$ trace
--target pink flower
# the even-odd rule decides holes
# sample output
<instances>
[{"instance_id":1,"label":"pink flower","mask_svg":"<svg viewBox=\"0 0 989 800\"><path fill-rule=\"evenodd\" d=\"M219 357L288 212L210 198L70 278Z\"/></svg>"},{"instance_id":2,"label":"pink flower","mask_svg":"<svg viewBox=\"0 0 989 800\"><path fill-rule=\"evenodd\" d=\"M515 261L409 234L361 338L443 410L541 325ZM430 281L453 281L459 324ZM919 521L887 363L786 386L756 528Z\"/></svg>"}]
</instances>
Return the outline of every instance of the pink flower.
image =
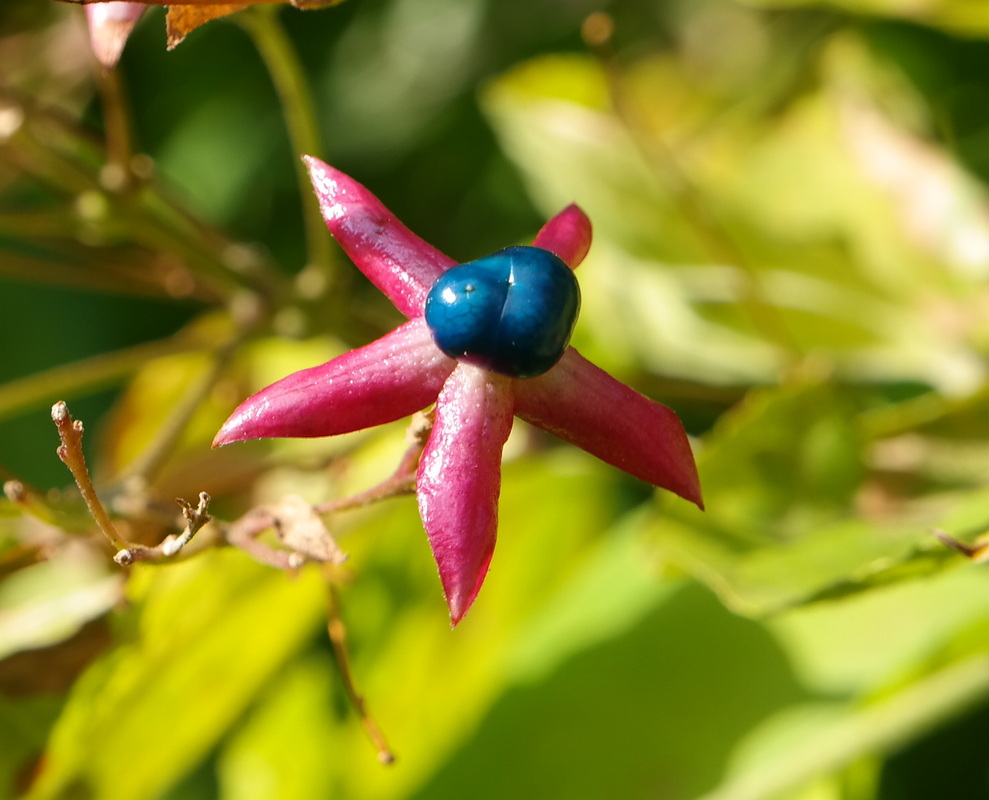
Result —
<instances>
[{"instance_id":1,"label":"pink flower","mask_svg":"<svg viewBox=\"0 0 989 800\"><path fill-rule=\"evenodd\" d=\"M116 65L129 35L146 8L144 4L129 2L121 2L116 1L87 5L86 10L92 50L104 68L109 69Z\"/></svg>"},{"instance_id":2,"label":"pink flower","mask_svg":"<svg viewBox=\"0 0 989 800\"><path fill-rule=\"evenodd\" d=\"M495 546L502 449L516 416L554 434L633 475L702 506L698 476L688 440L676 415L668 408L642 396L585 360L573 347L567 347L555 365L535 377L515 378L483 368L472 359L453 359L440 350L423 315L428 294L436 279L457 263L414 235L361 184L313 157L305 158L330 233L365 274L410 320L377 341L318 366L289 375L245 401L221 428L213 445L266 437L317 437L345 433L403 418L436 402L435 422L419 464L416 484L420 514L435 558L454 625L471 607L484 579ZM572 269L582 261L590 246L591 226L581 209L572 204L548 222L537 235L533 246L554 254Z\"/></svg>"}]
</instances>

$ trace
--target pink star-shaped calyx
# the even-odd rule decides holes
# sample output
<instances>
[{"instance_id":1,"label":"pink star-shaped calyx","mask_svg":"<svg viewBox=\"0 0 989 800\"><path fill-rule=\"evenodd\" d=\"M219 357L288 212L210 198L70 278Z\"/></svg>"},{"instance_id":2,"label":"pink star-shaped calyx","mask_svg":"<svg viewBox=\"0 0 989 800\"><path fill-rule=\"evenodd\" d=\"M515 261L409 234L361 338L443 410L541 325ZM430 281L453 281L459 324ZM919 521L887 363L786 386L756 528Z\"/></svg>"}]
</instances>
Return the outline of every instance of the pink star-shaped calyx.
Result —
<instances>
[{"instance_id":1,"label":"pink star-shaped calyx","mask_svg":"<svg viewBox=\"0 0 989 800\"><path fill-rule=\"evenodd\" d=\"M419 463L416 486L420 514L435 558L454 625L472 605L486 574L495 545L502 450L516 416L579 447L626 472L702 506L698 475L687 437L674 411L637 393L584 359L574 348L568 346L556 364L535 378L511 378L441 352L424 318L425 301L434 282L456 262L415 236L362 185L317 159L305 157L327 227L353 261L409 320L377 341L318 366L289 375L245 401L226 422L214 440L215 446L256 438L330 436L394 421L436 403L434 425ZM573 204L546 223L532 244L557 256L573 270L584 258L592 240L589 219Z\"/></svg>"}]
</instances>

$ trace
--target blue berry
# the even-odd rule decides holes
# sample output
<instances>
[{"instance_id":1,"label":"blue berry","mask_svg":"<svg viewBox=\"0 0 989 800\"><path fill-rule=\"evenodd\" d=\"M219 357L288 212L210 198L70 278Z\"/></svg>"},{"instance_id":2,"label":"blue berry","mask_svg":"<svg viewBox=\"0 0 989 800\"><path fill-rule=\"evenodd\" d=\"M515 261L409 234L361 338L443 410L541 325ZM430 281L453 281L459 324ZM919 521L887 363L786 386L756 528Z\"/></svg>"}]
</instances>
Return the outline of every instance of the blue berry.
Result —
<instances>
[{"instance_id":1,"label":"blue berry","mask_svg":"<svg viewBox=\"0 0 989 800\"><path fill-rule=\"evenodd\" d=\"M510 247L480 259L450 268L437 279L428 295L425 308L425 319L439 348L448 356L464 360L512 377L525 378L542 374L556 364L568 346L580 305L579 287L571 269L557 256L539 247Z\"/></svg>"}]
</instances>

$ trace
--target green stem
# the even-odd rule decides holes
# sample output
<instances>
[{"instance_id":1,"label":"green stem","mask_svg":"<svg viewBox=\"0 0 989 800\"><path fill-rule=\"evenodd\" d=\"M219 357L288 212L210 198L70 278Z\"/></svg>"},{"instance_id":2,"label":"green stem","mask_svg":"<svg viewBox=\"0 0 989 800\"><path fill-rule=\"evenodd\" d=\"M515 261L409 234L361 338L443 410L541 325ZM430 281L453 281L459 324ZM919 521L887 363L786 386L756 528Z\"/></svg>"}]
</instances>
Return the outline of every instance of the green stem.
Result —
<instances>
[{"instance_id":1,"label":"green stem","mask_svg":"<svg viewBox=\"0 0 989 800\"><path fill-rule=\"evenodd\" d=\"M221 377L247 332L243 331L214 352L207 367L199 377L190 384L185 394L177 403L148 446L127 468L115 483L123 484L134 481L142 488L154 479L188 425L197 410Z\"/></svg>"},{"instance_id":2,"label":"green stem","mask_svg":"<svg viewBox=\"0 0 989 800\"><path fill-rule=\"evenodd\" d=\"M227 263L225 253L230 241L185 210L159 186L150 182L134 186L129 193L107 192L98 175L98 165L103 163L104 155L93 148L83 135L44 112L32 112L25 123L0 151L0 162L8 162L15 170L32 176L74 198L93 192L107 201L106 215L96 222L105 226L120 226L116 236L128 237L147 247L175 253L185 260L193 272L204 275L221 288L220 294L228 297L237 286L249 288L277 301L284 291L278 273L268 263L258 263L252 273L246 274ZM118 141L113 147L118 157L124 157L123 145Z\"/></svg>"},{"instance_id":3,"label":"green stem","mask_svg":"<svg viewBox=\"0 0 989 800\"><path fill-rule=\"evenodd\" d=\"M279 97L292 148L296 155L295 168L302 200L308 262L322 271L327 277L332 278L335 264L334 252L318 205L314 200L308 173L301 159L302 155L319 156L322 149L312 94L301 63L291 41L279 20L277 7L259 6L241 13L236 17L252 39L268 70Z\"/></svg>"},{"instance_id":4,"label":"green stem","mask_svg":"<svg viewBox=\"0 0 989 800\"><path fill-rule=\"evenodd\" d=\"M117 70L100 71L98 75L99 88L102 97L104 125L106 133L106 156L107 166L114 168L118 171L117 185L110 184L106 188L118 191L124 189L132 180L131 167L133 152L131 128L123 86Z\"/></svg>"},{"instance_id":5,"label":"green stem","mask_svg":"<svg viewBox=\"0 0 989 800\"><path fill-rule=\"evenodd\" d=\"M62 365L3 384L0 388L0 419L8 418L56 398L71 397L90 392L111 384L136 371L150 360L167 355L207 349L208 343L190 335L172 337L140 345Z\"/></svg>"},{"instance_id":6,"label":"green stem","mask_svg":"<svg viewBox=\"0 0 989 800\"><path fill-rule=\"evenodd\" d=\"M394 763L395 757L388 744L383 733L369 713L364 699L358 692L354 683L347 639L347 631L341 615L339 591L332 580L328 580L328 635L335 655L340 677L349 700L361 721L369 738L377 751L379 761L386 765Z\"/></svg>"},{"instance_id":7,"label":"green stem","mask_svg":"<svg viewBox=\"0 0 989 800\"><path fill-rule=\"evenodd\" d=\"M61 287L82 288L90 291L109 292L133 296L174 299L174 296L152 270L149 257L135 258L123 265L123 256L117 254L101 262L90 253L79 254L81 248L69 247L55 249L44 257L29 256L7 252L0 244L0 279L11 279L26 283ZM184 298L213 303L216 293L193 273L195 284L191 291L184 294Z\"/></svg>"}]
</instances>

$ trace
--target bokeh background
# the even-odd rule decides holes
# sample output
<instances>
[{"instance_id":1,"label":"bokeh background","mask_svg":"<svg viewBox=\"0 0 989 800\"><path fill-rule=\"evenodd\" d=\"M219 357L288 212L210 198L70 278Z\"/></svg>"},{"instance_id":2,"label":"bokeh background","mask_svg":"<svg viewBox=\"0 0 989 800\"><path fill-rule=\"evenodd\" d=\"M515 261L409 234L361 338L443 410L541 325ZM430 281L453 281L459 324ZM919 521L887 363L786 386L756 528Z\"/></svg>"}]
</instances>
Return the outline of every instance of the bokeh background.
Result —
<instances>
[{"instance_id":1,"label":"bokeh background","mask_svg":"<svg viewBox=\"0 0 989 800\"><path fill-rule=\"evenodd\" d=\"M964 0L613 0L351 0L323 11L257 10L210 23L166 53L163 9L148 10L109 76L93 60L81 7L39 0L3 0L0 28L0 478L24 488L0 500L0 797L135 799L655 798L659 800L962 800L989 797L989 574L977 563L979 538L989 526L989 195L989 7ZM366 184L417 233L462 262L531 238L546 218L576 200L595 223L595 245L579 271L584 305L573 343L590 358L639 390L675 408L694 438L708 510L702 513L520 423L506 449L499 544L484 592L454 632L411 497L332 517L328 523L350 560L332 576L356 685L399 760L383 767L345 691L327 632L327 581L316 567L288 576L233 549L208 550L179 564L118 568L88 519L56 454L50 405L61 398L86 425L86 451L95 479L126 537L153 545L175 528L173 499L209 492L220 520L295 493L314 503L363 489L390 475L404 450L403 423L332 440L252 443L210 451L211 436L240 400L275 379L376 338L401 318L337 250L315 264L303 220L313 197L300 190L282 108L251 29L258 24L283 29L310 85L323 158ZM935 529L974 545L971 560L934 538Z\"/></svg>"}]
</instances>

